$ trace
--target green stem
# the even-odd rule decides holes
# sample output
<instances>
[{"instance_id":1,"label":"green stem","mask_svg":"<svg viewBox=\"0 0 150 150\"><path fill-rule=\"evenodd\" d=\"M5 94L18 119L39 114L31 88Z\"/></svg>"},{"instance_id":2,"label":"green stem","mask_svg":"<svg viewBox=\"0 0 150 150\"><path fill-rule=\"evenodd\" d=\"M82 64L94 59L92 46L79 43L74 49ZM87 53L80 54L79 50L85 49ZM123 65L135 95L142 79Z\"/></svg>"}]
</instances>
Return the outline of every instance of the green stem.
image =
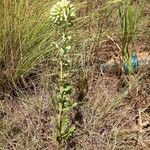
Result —
<instances>
[{"instance_id":1,"label":"green stem","mask_svg":"<svg viewBox=\"0 0 150 150\"><path fill-rule=\"evenodd\" d=\"M61 59L60 64L60 82L64 81L63 80L63 61Z\"/></svg>"},{"instance_id":2,"label":"green stem","mask_svg":"<svg viewBox=\"0 0 150 150\"><path fill-rule=\"evenodd\" d=\"M59 112L58 113L58 138L62 137L61 136L61 129L62 115L63 111L62 110L62 103L60 98L59 101L58 106L59 104L58 108ZM60 60L60 92L61 90L63 79L63 62L64 61ZM61 139L58 139L58 149L60 149L61 145Z\"/></svg>"}]
</instances>

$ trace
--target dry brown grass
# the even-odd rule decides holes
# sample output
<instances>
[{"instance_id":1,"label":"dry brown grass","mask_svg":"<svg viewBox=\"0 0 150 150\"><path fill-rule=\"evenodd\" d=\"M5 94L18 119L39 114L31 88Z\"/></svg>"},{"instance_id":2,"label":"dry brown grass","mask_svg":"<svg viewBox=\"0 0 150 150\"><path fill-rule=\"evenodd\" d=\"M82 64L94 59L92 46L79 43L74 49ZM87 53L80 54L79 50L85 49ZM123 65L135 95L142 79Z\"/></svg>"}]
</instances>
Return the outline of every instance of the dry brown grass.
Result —
<instances>
[{"instance_id":1,"label":"dry brown grass","mask_svg":"<svg viewBox=\"0 0 150 150\"><path fill-rule=\"evenodd\" d=\"M117 83L120 80L113 78L115 77L110 77L106 78L106 74L105 77L100 77L89 92L89 100L87 104L82 108L84 119L84 125L82 126L83 132L80 136L80 139L76 138L77 142L78 140L82 148L80 149L95 149L93 150L102 149L106 150L113 149L126 149L124 150L131 149L143 149L141 150L149 149L149 137L150 127L149 129L150 123L150 114L146 111L145 111L150 103L149 92L150 92L150 88L149 86L150 80L148 79L149 75L144 78L143 76L139 81L131 86L130 89L125 90L122 92L116 92L117 87ZM139 110L142 111L141 115L141 119L142 123L146 123L143 126L139 124ZM140 130L141 127L141 132Z\"/></svg>"}]
</instances>

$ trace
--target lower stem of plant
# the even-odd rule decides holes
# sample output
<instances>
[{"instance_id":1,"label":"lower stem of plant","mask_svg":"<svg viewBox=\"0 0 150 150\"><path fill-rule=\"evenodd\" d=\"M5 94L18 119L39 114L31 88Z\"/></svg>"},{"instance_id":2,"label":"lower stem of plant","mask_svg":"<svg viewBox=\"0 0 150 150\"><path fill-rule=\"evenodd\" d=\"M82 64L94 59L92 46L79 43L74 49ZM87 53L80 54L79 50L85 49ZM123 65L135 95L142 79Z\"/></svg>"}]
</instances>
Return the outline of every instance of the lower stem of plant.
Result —
<instances>
[{"instance_id":1,"label":"lower stem of plant","mask_svg":"<svg viewBox=\"0 0 150 150\"><path fill-rule=\"evenodd\" d=\"M62 117L61 119L62 115L62 104L60 98L59 101L58 106L59 104L58 108L59 112L58 113L58 130L57 139L58 145L58 149L60 149L62 141L61 138L61 121ZM61 88L63 80L63 62L61 59L60 64L60 90L61 92Z\"/></svg>"}]
</instances>

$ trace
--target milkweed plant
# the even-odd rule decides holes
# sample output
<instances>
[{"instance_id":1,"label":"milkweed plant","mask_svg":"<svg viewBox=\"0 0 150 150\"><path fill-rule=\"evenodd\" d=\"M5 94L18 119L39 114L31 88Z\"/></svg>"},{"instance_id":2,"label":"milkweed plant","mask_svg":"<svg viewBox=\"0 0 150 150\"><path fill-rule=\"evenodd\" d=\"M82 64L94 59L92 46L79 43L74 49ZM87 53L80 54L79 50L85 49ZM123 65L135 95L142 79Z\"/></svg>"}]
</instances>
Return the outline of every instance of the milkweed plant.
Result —
<instances>
[{"instance_id":1,"label":"milkweed plant","mask_svg":"<svg viewBox=\"0 0 150 150\"><path fill-rule=\"evenodd\" d=\"M56 48L59 52L59 67L60 69L58 82L59 80L59 90L56 102L57 103L56 108L58 110L56 119L57 125L57 133L56 138L59 145L61 145L63 141L67 140L69 138L74 134L75 130L75 126L70 124L69 113L73 108L77 106L77 103L72 100L71 96L73 89L69 79L69 71L70 61L68 57L67 57L71 49L71 44L70 46L71 41L71 37L68 33L68 29L73 25L73 21L75 18L75 8L73 4L68 0L61 0L56 3L52 8L50 12L50 18L53 23L57 28L61 34L60 41L55 43Z\"/></svg>"}]
</instances>

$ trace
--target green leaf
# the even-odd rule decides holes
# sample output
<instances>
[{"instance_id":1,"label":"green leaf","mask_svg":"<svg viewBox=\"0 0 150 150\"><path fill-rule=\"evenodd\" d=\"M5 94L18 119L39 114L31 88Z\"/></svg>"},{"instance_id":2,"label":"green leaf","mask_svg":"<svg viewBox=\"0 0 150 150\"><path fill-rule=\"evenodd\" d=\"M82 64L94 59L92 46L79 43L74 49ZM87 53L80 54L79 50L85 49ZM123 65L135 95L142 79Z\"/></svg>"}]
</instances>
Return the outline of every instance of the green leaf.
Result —
<instances>
[{"instance_id":1,"label":"green leaf","mask_svg":"<svg viewBox=\"0 0 150 150\"><path fill-rule=\"evenodd\" d=\"M74 125L73 126L69 128L65 134L63 135L62 136L63 139L67 139L74 134L75 130L76 129Z\"/></svg>"},{"instance_id":2,"label":"green leaf","mask_svg":"<svg viewBox=\"0 0 150 150\"><path fill-rule=\"evenodd\" d=\"M70 102L70 104L64 107L63 110L65 112L67 112L74 108L79 104L77 103L75 103L71 104Z\"/></svg>"},{"instance_id":3,"label":"green leaf","mask_svg":"<svg viewBox=\"0 0 150 150\"><path fill-rule=\"evenodd\" d=\"M72 89L72 86L68 85L65 85L64 90L63 90L66 94L70 94Z\"/></svg>"},{"instance_id":4,"label":"green leaf","mask_svg":"<svg viewBox=\"0 0 150 150\"><path fill-rule=\"evenodd\" d=\"M72 86L68 83L67 83L62 86L64 87L61 87L61 96L63 99L64 95L71 94L72 88Z\"/></svg>"},{"instance_id":5,"label":"green leaf","mask_svg":"<svg viewBox=\"0 0 150 150\"><path fill-rule=\"evenodd\" d=\"M69 120L67 115L65 115L63 116L62 117L60 129L61 129L61 134L64 134L68 126Z\"/></svg>"}]
</instances>

